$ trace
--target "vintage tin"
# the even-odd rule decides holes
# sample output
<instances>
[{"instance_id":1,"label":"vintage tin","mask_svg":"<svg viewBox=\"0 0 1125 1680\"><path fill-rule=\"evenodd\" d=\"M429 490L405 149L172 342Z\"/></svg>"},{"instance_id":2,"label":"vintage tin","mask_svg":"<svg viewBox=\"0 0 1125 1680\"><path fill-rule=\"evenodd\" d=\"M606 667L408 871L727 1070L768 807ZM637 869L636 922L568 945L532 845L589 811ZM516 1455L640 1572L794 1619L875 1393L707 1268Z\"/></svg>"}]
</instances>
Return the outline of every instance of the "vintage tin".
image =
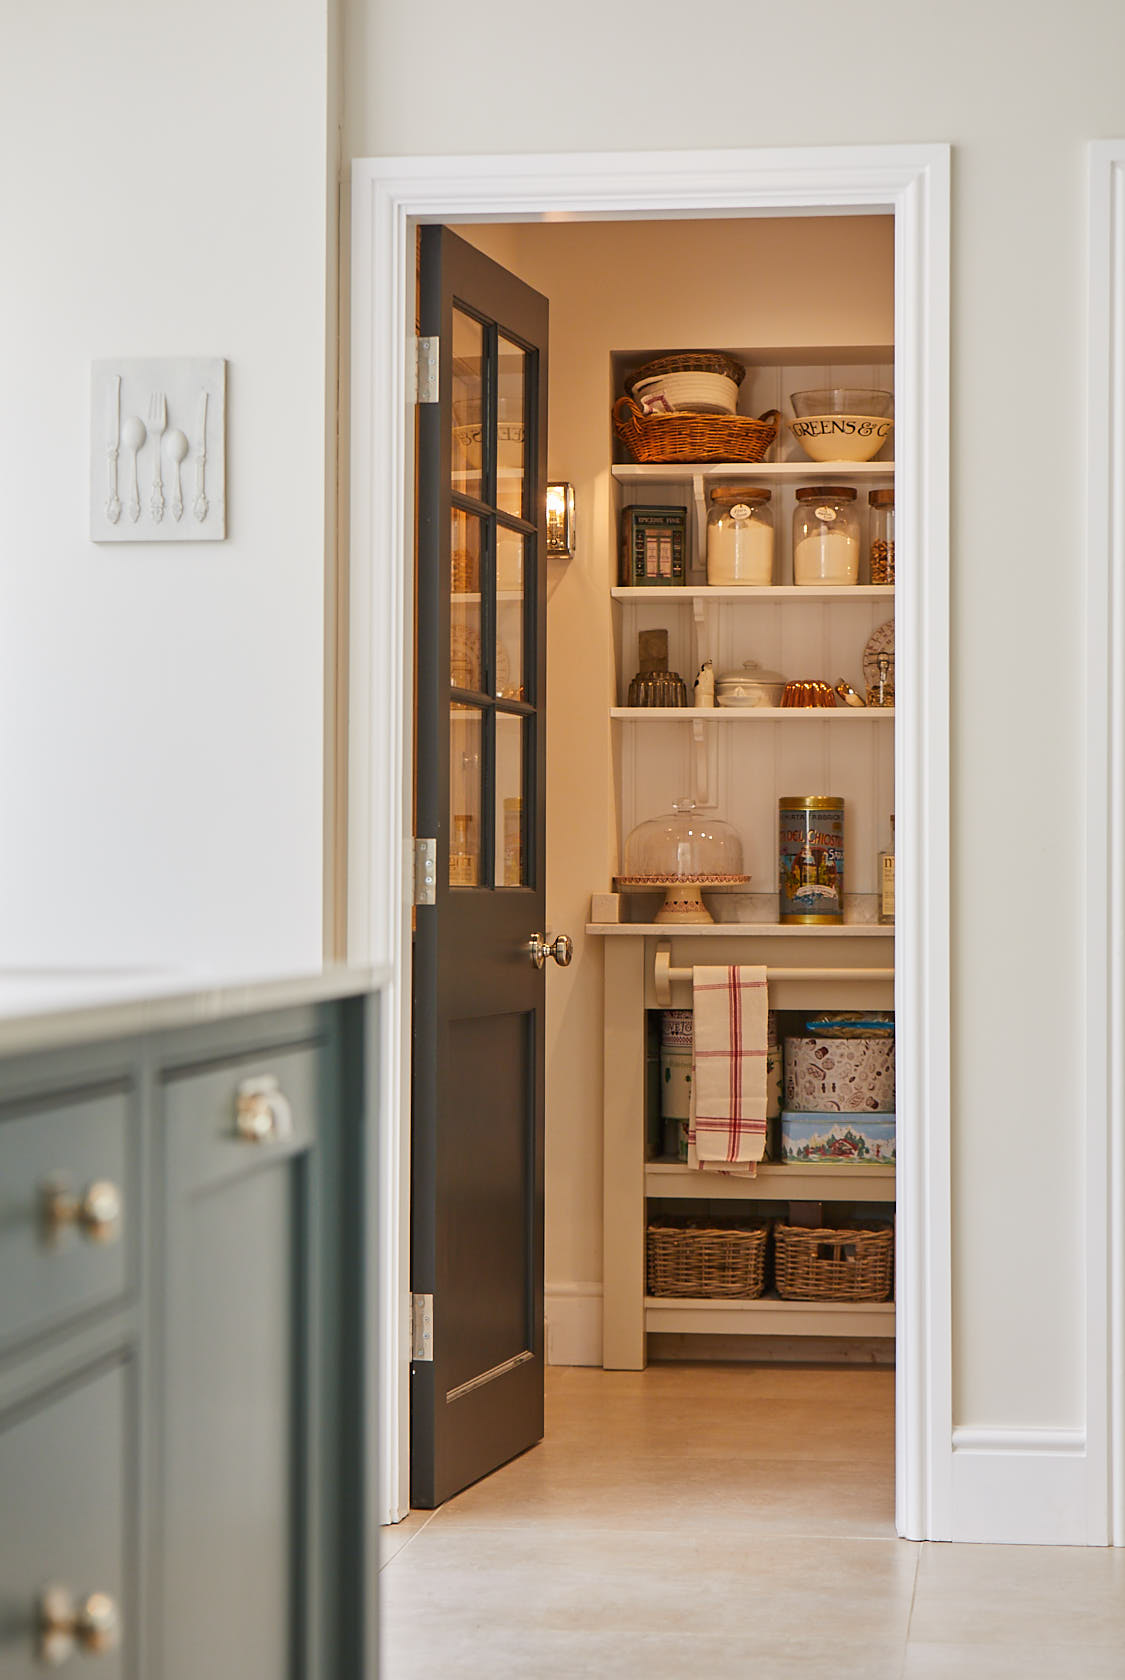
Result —
<instances>
[{"instance_id":1,"label":"vintage tin","mask_svg":"<svg viewBox=\"0 0 1125 1680\"><path fill-rule=\"evenodd\" d=\"M790 796L779 799L779 919L782 924L837 924L843 921L844 870L844 799L831 796Z\"/></svg>"},{"instance_id":2,"label":"vintage tin","mask_svg":"<svg viewBox=\"0 0 1125 1680\"><path fill-rule=\"evenodd\" d=\"M686 582L687 554L687 508L674 506L633 506L623 509L621 519L621 549L620 582L627 586L683 586Z\"/></svg>"}]
</instances>

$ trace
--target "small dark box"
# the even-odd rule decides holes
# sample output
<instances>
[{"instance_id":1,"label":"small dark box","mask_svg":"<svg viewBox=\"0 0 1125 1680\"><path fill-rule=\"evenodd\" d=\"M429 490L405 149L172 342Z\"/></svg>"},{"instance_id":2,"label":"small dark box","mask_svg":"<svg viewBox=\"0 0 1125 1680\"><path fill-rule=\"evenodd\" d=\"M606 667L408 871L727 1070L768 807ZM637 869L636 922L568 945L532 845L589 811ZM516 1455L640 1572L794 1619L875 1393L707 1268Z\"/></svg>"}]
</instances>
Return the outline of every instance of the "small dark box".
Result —
<instances>
[{"instance_id":1,"label":"small dark box","mask_svg":"<svg viewBox=\"0 0 1125 1680\"><path fill-rule=\"evenodd\" d=\"M682 586L686 583L687 545L687 509L683 507L661 506L630 506L622 511L621 584L628 586Z\"/></svg>"}]
</instances>

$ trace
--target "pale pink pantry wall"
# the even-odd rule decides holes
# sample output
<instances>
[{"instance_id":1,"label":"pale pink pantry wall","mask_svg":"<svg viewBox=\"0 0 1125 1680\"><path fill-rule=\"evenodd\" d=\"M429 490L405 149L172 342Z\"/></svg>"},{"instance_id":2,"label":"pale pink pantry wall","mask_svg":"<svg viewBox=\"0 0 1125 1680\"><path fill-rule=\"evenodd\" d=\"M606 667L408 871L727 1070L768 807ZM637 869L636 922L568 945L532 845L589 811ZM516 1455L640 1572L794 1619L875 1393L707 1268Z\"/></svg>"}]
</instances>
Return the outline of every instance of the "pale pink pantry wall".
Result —
<instances>
[{"instance_id":1,"label":"pale pink pantry wall","mask_svg":"<svg viewBox=\"0 0 1125 1680\"><path fill-rule=\"evenodd\" d=\"M617 862L612 751L608 708L615 703L612 583L616 581L616 551L610 474L611 352L691 343L734 346L885 345L893 342L893 224L889 217L471 226L458 230L550 298L549 473L574 483L579 513L578 548L572 563L551 562L548 583L548 916L550 928L574 936L577 951L572 968L548 976L547 1288L597 1282L601 1277L602 942L583 935L591 891L607 891Z\"/></svg>"}]
</instances>

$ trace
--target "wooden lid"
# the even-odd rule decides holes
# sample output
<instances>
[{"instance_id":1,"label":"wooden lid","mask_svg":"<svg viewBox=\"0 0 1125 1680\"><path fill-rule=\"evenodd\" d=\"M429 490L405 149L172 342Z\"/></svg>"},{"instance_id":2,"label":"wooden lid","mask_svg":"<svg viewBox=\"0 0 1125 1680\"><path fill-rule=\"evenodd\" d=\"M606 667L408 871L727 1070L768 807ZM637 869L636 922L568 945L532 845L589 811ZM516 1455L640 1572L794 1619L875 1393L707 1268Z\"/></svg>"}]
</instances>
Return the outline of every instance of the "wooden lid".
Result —
<instances>
[{"instance_id":1,"label":"wooden lid","mask_svg":"<svg viewBox=\"0 0 1125 1680\"><path fill-rule=\"evenodd\" d=\"M725 485L713 488L710 493L713 502L733 504L744 501L748 503L763 503L771 500L772 492L769 488Z\"/></svg>"},{"instance_id":2,"label":"wooden lid","mask_svg":"<svg viewBox=\"0 0 1125 1680\"><path fill-rule=\"evenodd\" d=\"M870 490L868 497L870 506L878 508L894 508L894 488Z\"/></svg>"},{"instance_id":3,"label":"wooden lid","mask_svg":"<svg viewBox=\"0 0 1125 1680\"><path fill-rule=\"evenodd\" d=\"M857 499L857 490L853 487L834 485L814 485L796 489L796 499L800 502L823 500L851 501Z\"/></svg>"}]
</instances>

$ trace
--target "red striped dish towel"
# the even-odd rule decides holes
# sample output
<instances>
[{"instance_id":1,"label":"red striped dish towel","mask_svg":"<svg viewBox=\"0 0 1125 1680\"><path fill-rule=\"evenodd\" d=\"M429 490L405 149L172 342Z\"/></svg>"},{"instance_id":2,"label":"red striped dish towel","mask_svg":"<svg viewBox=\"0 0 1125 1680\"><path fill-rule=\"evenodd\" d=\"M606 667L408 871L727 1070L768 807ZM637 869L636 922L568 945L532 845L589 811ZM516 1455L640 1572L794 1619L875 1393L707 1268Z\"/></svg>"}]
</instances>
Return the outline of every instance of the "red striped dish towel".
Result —
<instances>
[{"instance_id":1,"label":"red striped dish towel","mask_svg":"<svg viewBox=\"0 0 1125 1680\"><path fill-rule=\"evenodd\" d=\"M693 969L694 1055L688 1163L702 1170L755 1177L757 1162L763 1158L766 1138L768 1010L765 967L697 967Z\"/></svg>"}]
</instances>

